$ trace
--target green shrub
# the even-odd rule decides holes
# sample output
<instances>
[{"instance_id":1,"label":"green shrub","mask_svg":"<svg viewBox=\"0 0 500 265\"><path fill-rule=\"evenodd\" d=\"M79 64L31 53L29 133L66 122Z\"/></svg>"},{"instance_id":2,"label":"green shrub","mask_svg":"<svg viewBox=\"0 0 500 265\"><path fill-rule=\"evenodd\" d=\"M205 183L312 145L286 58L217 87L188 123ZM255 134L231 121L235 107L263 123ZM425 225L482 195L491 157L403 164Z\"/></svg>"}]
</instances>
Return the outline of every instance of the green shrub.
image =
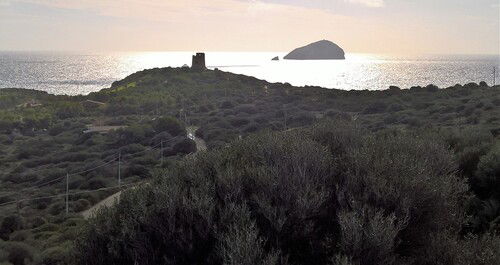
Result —
<instances>
[{"instance_id":1,"label":"green shrub","mask_svg":"<svg viewBox=\"0 0 500 265\"><path fill-rule=\"evenodd\" d=\"M24 224L22 217L18 215L11 215L4 218L3 219L0 225L0 238L4 240L8 240L11 233L15 231L19 230L23 228Z\"/></svg>"},{"instance_id":2,"label":"green shrub","mask_svg":"<svg viewBox=\"0 0 500 265\"><path fill-rule=\"evenodd\" d=\"M229 109L234 107L234 104L230 101L223 101L219 106L219 108L224 109Z\"/></svg>"},{"instance_id":3,"label":"green shrub","mask_svg":"<svg viewBox=\"0 0 500 265\"><path fill-rule=\"evenodd\" d=\"M65 213L66 205L64 202L55 202L49 206L48 211L50 214L55 216L60 214Z\"/></svg>"},{"instance_id":4,"label":"green shrub","mask_svg":"<svg viewBox=\"0 0 500 265\"><path fill-rule=\"evenodd\" d=\"M181 154L187 154L196 152L196 144L193 140L186 138L183 139L183 140L177 143L173 146L173 152L176 154L180 153Z\"/></svg>"},{"instance_id":5,"label":"green shrub","mask_svg":"<svg viewBox=\"0 0 500 265\"><path fill-rule=\"evenodd\" d=\"M172 136L176 136L185 135L186 133L184 126L176 119L172 117L162 117L157 119L156 119L153 124L153 128L159 133L160 132L167 132L171 134Z\"/></svg>"},{"instance_id":6,"label":"green shrub","mask_svg":"<svg viewBox=\"0 0 500 265\"><path fill-rule=\"evenodd\" d=\"M31 234L29 231L23 230L19 230L21 231L16 231L11 234L10 237L10 241L16 241L20 242L21 241L25 241L30 238Z\"/></svg>"},{"instance_id":7,"label":"green shrub","mask_svg":"<svg viewBox=\"0 0 500 265\"><path fill-rule=\"evenodd\" d=\"M500 200L500 144L497 144L491 151L481 158L477 166L477 171L474 177L473 182L478 189L478 193L482 194L486 198L494 197Z\"/></svg>"},{"instance_id":8,"label":"green shrub","mask_svg":"<svg viewBox=\"0 0 500 265\"><path fill-rule=\"evenodd\" d=\"M54 247L48 248L41 253L41 259L43 264L46 265L52 265L73 264L74 260L72 256L73 252L73 246L72 242L68 241L65 241L64 243L58 246Z\"/></svg>"},{"instance_id":9,"label":"green shrub","mask_svg":"<svg viewBox=\"0 0 500 265\"><path fill-rule=\"evenodd\" d=\"M111 139L112 139L118 143L116 144L122 145L126 145L136 143L138 143L142 141L152 132L150 127L146 125L134 125L129 127L121 128L119 129L109 135Z\"/></svg>"},{"instance_id":10,"label":"green shrub","mask_svg":"<svg viewBox=\"0 0 500 265\"><path fill-rule=\"evenodd\" d=\"M40 216L36 216L36 218L35 216L31 222L32 226L32 228L36 228L41 226L47 223L46 219Z\"/></svg>"},{"instance_id":11,"label":"green shrub","mask_svg":"<svg viewBox=\"0 0 500 265\"><path fill-rule=\"evenodd\" d=\"M0 242L0 250L5 250L6 253L8 253L5 258L7 260L0 260L0 262L6 261L11 263L13 265L25 265L32 264L37 258L37 254L33 248L26 244L21 242Z\"/></svg>"},{"instance_id":12,"label":"green shrub","mask_svg":"<svg viewBox=\"0 0 500 265\"><path fill-rule=\"evenodd\" d=\"M440 234L457 238L465 217L461 203L465 197L468 186L453 174L456 169L452 153L435 136L423 137L408 133L389 132L376 135L367 135L355 127L338 122L317 125L311 129L289 131L285 133L267 133L248 137L225 148L198 154L182 161L155 179L153 185L146 185L123 194L121 200L115 207L102 211L95 219L91 219L76 247L80 264L138 263L143 264L288 264L329 264L333 260L345 264L401 264L408 260L422 265L426 254L436 250L429 240L429 235ZM443 249L454 246L452 242L443 242Z\"/></svg>"},{"instance_id":13,"label":"green shrub","mask_svg":"<svg viewBox=\"0 0 500 265\"><path fill-rule=\"evenodd\" d=\"M493 139L491 134L487 131L475 129L465 129L452 132L445 136L445 140L455 152L457 159L459 172L466 177L470 179L474 174L477 169L477 166L481 157L488 153L491 147Z\"/></svg>"},{"instance_id":14,"label":"green shrub","mask_svg":"<svg viewBox=\"0 0 500 265\"><path fill-rule=\"evenodd\" d=\"M422 258L414 264L432 264L455 265L467 265L474 264L489 265L500 264L500 259L499 251L500 247L500 240L498 236L485 234L485 235L480 237L476 236L468 236L464 239L460 239L454 236L443 233L438 233L434 234L429 234L429 239L428 237L430 247L426 249L426 252L422 253Z\"/></svg>"},{"instance_id":15,"label":"green shrub","mask_svg":"<svg viewBox=\"0 0 500 265\"><path fill-rule=\"evenodd\" d=\"M106 187L106 180L105 180L101 177L97 176L90 179L79 188L84 189L93 190L98 189Z\"/></svg>"},{"instance_id":16,"label":"green shrub","mask_svg":"<svg viewBox=\"0 0 500 265\"><path fill-rule=\"evenodd\" d=\"M72 209L73 207L74 212L81 212L89 208L90 206L90 202L88 200L82 199L80 199L78 200L72 204Z\"/></svg>"},{"instance_id":17,"label":"green shrub","mask_svg":"<svg viewBox=\"0 0 500 265\"><path fill-rule=\"evenodd\" d=\"M234 110L238 113L254 114L258 112L257 107L256 109L255 105L249 104L243 104L235 107Z\"/></svg>"},{"instance_id":18,"label":"green shrub","mask_svg":"<svg viewBox=\"0 0 500 265\"><path fill-rule=\"evenodd\" d=\"M64 127L64 124L57 124L53 126L49 129L49 135L54 136L56 136L60 134L66 130L67 129L65 125Z\"/></svg>"},{"instance_id":19,"label":"green shrub","mask_svg":"<svg viewBox=\"0 0 500 265\"><path fill-rule=\"evenodd\" d=\"M298 126L296 127L311 125L316 119L315 115L309 112L302 112L291 116L287 121L287 125Z\"/></svg>"},{"instance_id":20,"label":"green shrub","mask_svg":"<svg viewBox=\"0 0 500 265\"><path fill-rule=\"evenodd\" d=\"M387 105L385 102L374 102L367 106L363 111L364 114L371 114L382 113L386 111L388 106Z\"/></svg>"},{"instance_id":21,"label":"green shrub","mask_svg":"<svg viewBox=\"0 0 500 265\"><path fill-rule=\"evenodd\" d=\"M394 103L390 105L388 109L389 112L396 112L401 111L405 109L403 105L396 103Z\"/></svg>"},{"instance_id":22,"label":"green shrub","mask_svg":"<svg viewBox=\"0 0 500 265\"><path fill-rule=\"evenodd\" d=\"M232 126L237 127L241 127L246 125L250 122L249 120L245 118L240 118L237 117L230 119L230 121L229 121Z\"/></svg>"},{"instance_id":23,"label":"green shrub","mask_svg":"<svg viewBox=\"0 0 500 265\"><path fill-rule=\"evenodd\" d=\"M162 132L158 134L157 134L152 138L150 142L150 146L156 146L158 143L170 141L173 138L171 134L167 132Z\"/></svg>"},{"instance_id":24,"label":"green shrub","mask_svg":"<svg viewBox=\"0 0 500 265\"><path fill-rule=\"evenodd\" d=\"M253 122L249 124L243 129L244 134L245 133L253 133L259 130L259 126L255 123Z\"/></svg>"},{"instance_id":25,"label":"green shrub","mask_svg":"<svg viewBox=\"0 0 500 265\"><path fill-rule=\"evenodd\" d=\"M86 181L86 178L83 177L79 175L72 175L69 179L68 188L74 190L72 189L77 189L83 185Z\"/></svg>"}]
</instances>

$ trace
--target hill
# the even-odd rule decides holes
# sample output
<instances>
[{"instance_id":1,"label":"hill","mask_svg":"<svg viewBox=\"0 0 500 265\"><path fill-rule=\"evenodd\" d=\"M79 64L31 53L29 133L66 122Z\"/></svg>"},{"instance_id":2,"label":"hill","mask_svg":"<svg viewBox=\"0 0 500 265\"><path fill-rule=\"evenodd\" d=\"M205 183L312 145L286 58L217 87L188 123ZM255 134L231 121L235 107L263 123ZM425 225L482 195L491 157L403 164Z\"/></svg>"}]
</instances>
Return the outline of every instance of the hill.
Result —
<instances>
[{"instance_id":1,"label":"hill","mask_svg":"<svg viewBox=\"0 0 500 265\"><path fill-rule=\"evenodd\" d=\"M317 42L312 43L303 47L298 48L294 50L284 57L284 59L293 60L341 60L345 59L345 54L344 50L334 43L330 41L326 40L322 40Z\"/></svg>"},{"instance_id":2,"label":"hill","mask_svg":"<svg viewBox=\"0 0 500 265\"><path fill-rule=\"evenodd\" d=\"M436 142L440 156L454 161L442 160L456 167L456 174L438 175L447 180L466 179L466 188L472 195L458 209L467 212L468 219L460 221L454 217L440 224L457 228L456 222L461 222L459 234L435 234L447 238L454 235L453 240L435 245L450 249L454 246L483 245L487 249L489 237L478 236L498 230L498 189L497 166L500 125L500 87L490 87L485 84L469 84L440 89L432 85L407 89L391 88L384 91L352 91L332 90L315 87L294 87L288 84L270 83L250 77L218 71L195 72L184 68L161 68L141 71L114 83L110 88L85 96L57 96L37 91L18 89L0 89L0 263L20 257L35 264L75 264L73 240L81 236L78 231L83 228L89 229L102 219L83 220L79 213L119 190L118 181L118 160L122 185L138 185L146 180L164 182L171 172L176 176L169 181L186 181L186 185L194 181L182 165L197 168L190 160L210 164L210 157L223 155L229 170L240 172L246 161L263 165L261 175L256 175L257 167L248 172L248 183L235 189L263 185L262 192L266 191L268 172L279 168L280 160L258 161L251 157L244 161L230 158L238 148L238 141L259 133L267 140L250 140L241 144L254 143L263 153L271 138L282 143L284 150L295 150L287 133L282 137L279 131L300 132L306 142L300 149L321 152L332 149L320 166L330 165L328 173L343 172L343 164L331 163L343 148L352 149L351 143L339 146L310 137L310 127L329 118L361 129L357 130L334 131L326 135L329 142L345 135L361 135L363 145L370 146L370 141L382 141L384 137L400 137L414 144L416 149L402 144L410 157L427 154L418 146ZM264 244L262 255L272 257L271 249L289 254L295 247L286 242L319 234L295 235L284 232L267 239L256 232L263 241L283 242L283 246ZM199 127L195 134L207 141L209 152L193 156L195 145L186 135L186 127L193 125ZM241 204L236 205L243 217L250 213L247 223L256 222L251 202L245 210ZM207 258L210 252L220 261L214 249L195 249L197 258ZM438 200L455 210L453 195ZM342 258L356 258L354 251L335 252ZM432 174L440 173L426 159L414 158L430 167ZM66 177L69 172L69 179L68 213L66 213ZM191 244L200 238L187 238L182 242L168 241L173 244ZM462 241L467 233L472 233L481 241ZM200 181L206 180L210 167L199 171ZM329 248L320 247L322 258L331 257ZM161 210L161 204L153 203L143 210ZM408 186L408 193L428 188L421 186ZM217 202L208 209L230 210ZM275 212L293 210L294 205L284 205ZM465 189L462 182L446 196ZM199 242L218 244L224 242L205 238ZM365 170L381 173L382 168L373 166ZM318 187L305 179L300 185ZM410 173L394 170L403 179ZM124 192L124 196L145 196L137 193ZM193 212L178 215L181 222L188 216ZM396 151L389 154L400 158L402 150ZM184 253L184 246L169 246ZM187 186L179 184L179 197ZM267 229L268 225L258 224L258 231ZM201 203L205 200L189 199L189 203ZM398 250L387 253L412 255ZM112 223L117 230L123 228L120 223ZM206 232L207 237L225 235ZM353 215L344 206L337 209ZM303 257L289 257L299 263ZM254 198L266 198L267 192ZM308 207L302 208L308 212L316 209ZM214 180L211 184L226 185ZM309 250L303 255L312 255L313 251ZM275 236L287 236L277 241ZM128 251L122 257L130 258ZM275 254L282 260L284 254ZM220 174L230 175L229 171Z\"/></svg>"}]
</instances>

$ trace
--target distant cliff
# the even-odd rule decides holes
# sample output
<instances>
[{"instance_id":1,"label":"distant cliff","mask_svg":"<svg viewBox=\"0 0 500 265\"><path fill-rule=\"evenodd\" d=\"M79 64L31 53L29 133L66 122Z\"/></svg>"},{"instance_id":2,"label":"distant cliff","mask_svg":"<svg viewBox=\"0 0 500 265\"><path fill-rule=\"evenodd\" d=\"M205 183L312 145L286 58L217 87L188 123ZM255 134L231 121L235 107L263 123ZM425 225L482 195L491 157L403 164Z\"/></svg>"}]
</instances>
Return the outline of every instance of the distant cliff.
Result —
<instances>
[{"instance_id":1,"label":"distant cliff","mask_svg":"<svg viewBox=\"0 0 500 265\"><path fill-rule=\"evenodd\" d=\"M345 59L345 53L343 49L336 44L330 41L326 40L322 40L317 42L316 42L303 47L298 48L294 50L284 57L284 59L293 60L340 60Z\"/></svg>"}]
</instances>

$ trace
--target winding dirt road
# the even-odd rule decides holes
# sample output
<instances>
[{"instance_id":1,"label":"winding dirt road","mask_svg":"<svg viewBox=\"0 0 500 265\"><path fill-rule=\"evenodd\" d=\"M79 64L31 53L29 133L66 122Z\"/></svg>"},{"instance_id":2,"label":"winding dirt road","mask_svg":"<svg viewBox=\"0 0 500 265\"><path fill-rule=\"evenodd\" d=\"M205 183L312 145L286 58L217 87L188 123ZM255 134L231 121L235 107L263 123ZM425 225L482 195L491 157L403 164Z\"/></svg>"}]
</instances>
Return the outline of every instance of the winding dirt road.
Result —
<instances>
[{"instance_id":1,"label":"winding dirt road","mask_svg":"<svg viewBox=\"0 0 500 265\"><path fill-rule=\"evenodd\" d=\"M112 207L115 203L119 201L122 191L120 191L108 197L96 204L90 208L79 213L86 219L93 217L102 207ZM197 152L207 150L206 144L204 140L195 136L195 132L199 128L195 126L191 126L186 128L187 133L187 137L192 140L196 143Z\"/></svg>"}]
</instances>

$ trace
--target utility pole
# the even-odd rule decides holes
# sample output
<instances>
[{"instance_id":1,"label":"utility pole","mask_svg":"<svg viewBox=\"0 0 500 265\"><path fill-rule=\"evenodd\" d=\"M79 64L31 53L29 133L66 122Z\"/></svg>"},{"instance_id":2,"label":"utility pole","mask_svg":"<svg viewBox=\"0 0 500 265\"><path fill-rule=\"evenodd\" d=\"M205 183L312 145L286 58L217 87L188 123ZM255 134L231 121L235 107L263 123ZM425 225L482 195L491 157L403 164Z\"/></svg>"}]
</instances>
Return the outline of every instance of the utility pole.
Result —
<instances>
[{"instance_id":1,"label":"utility pole","mask_svg":"<svg viewBox=\"0 0 500 265\"><path fill-rule=\"evenodd\" d=\"M121 151L119 152L118 161L118 185L120 189L121 187Z\"/></svg>"},{"instance_id":2,"label":"utility pole","mask_svg":"<svg viewBox=\"0 0 500 265\"><path fill-rule=\"evenodd\" d=\"M67 172L66 179L66 214L70 213L69 212L69 175Z\"/></svg>"}]
</instances>

